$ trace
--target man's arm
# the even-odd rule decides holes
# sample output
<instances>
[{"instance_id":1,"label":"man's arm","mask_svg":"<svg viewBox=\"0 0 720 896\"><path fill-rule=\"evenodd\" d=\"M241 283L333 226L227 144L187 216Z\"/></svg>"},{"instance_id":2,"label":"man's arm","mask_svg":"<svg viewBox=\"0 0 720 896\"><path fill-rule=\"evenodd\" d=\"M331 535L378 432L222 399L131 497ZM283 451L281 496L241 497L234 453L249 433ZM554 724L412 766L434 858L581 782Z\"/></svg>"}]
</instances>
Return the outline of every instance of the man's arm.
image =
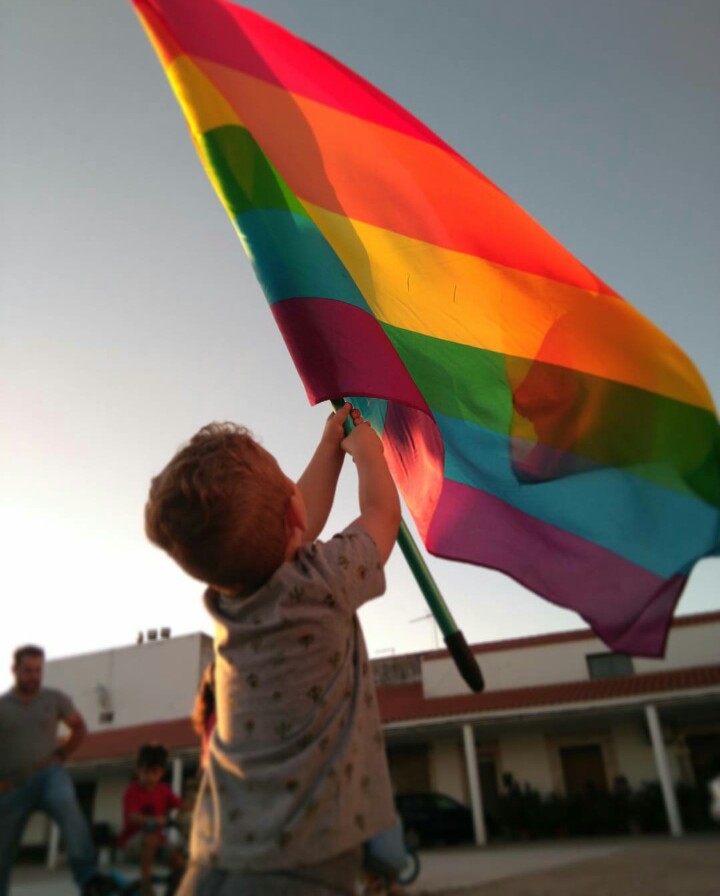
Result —
<instances>
[{"instance_id":1,"label":"man's arm","mask_svg":"<svg viewBox=\"0 0 720 896\"><path fill-rule=\"evenodd\" d=\"M397 489L385 461L382 443L369 424L363 422L358 411L353 410L353 419L356 426L342 442L343 449L352 456L357 468L360 516L351 524L364 529L373 537L384 566L396 541L401 520L401 510Z\"/></svg>"},{"instance_id":2,"label":"man's arm","mask_svg":"<svg viewBox=\"0 0 720 896\"><path fill-rule=\"evenodd\" d=\"M320 442L307 467L297 483L297 487L303 498L307 515L307 523L303 538L303 543L310 543L316 539L326 524L333 502L339 476L345 456L341 446L344 435L343 426L352 406L346 403L342 409L333 414L327 421Z\"/></svg>"},{"instance_id":3,"label":"man's arm","mask_svg":"<svg viewBox=\"0 0 720 896\"><path fill-rule=\"evenodd\" d=\"M77 710L75 709L62 720L69 730L68 734L64 740L60 742L54 752L52 761L65 762L77 748L86 736L87 728L83 718Z\"/></svg>"}]
</instances>

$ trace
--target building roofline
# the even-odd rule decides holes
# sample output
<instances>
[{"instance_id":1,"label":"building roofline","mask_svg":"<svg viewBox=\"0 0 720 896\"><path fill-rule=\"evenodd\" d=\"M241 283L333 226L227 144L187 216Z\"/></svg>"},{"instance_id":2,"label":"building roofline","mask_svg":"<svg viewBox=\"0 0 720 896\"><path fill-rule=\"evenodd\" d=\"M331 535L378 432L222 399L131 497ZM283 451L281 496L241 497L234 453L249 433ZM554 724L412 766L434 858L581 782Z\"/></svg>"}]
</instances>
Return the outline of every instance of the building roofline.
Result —
<instances>
[{"instance_id":1,"label":"building roofline","mask_svg":"<svg viewBox=\"0 0 720 896\"><path fill-rule=\"evenodd\" d=\"M590 628L579 629L484 642L477 642L470 645L472 652L478 654L586 640L601 640ZM198 637L212 642L212 636L202 631L195 631L171 636L170 638L147 641L142 645L131 643L103 649L47 658L49 663L131 649L148 644L156 644ZM709 611L704 613L690 614L674 618L669 630L672 631L676 628L720 622L720 611ZM381 662L411 656L417 656L422 660L431 660L449 658L451 654L445 648L429 651L420 651L374 659L373 662Z\"/></svg>"},{"instance_id":2,"label":"building roofline","mask_svg":"<svg viewBox=\"0 0 720 896\"><path fill-rule=\"evenodd\" d=\"M377 691L382 723L388 724L413 720L419 722L442 717L474 716L514 710L523 711L536 707L549 707L573 704L590 704L589 708L603 702L636 698L650 695L713 689L720 697L720 664L649 673L609 679L568 682L561 683L438 697L425 697L421 682L404 685L379 687Z\"/></svg>"},{"instance_id":3,"label":"building roofline","mask_svg":"<svg viewBox=\"0 0 720 896\"><path fill-rule=\"evenodd\" d=\"M144 640L141 644L135 643L123 644L116 646L101 649L50 657L46 657L46 666L52 663L89 657L96 656L144 647L150 647L151 650L153 645L164 644L192 639L199 639L201 643L204 639L212 643L212 636L199 630L194 632L188 632L164 638L159 637L154 640Z\"/></svg>"},{"instance_id":4,"label":"building roofline","mask_svg":"<svg viewBox=\"0 0 720 896\"><path fill-rule=\"evenodd\" d=\"M720 664L650 673L611 679L570 682L433 698L424 697L421 683L377 687L377 692L382 724L388 726L444 720L501 716L554 707L569 709L583 704L589 709L605 704L619 705L633 700L660 694L708 693L720 699ZM134 758L140 746L149 741L161 741L171 753L199 749L199 735L194 731L190 717L91 732L72 756L72 764L106 761L128 761Z\"/></svg>"}]
</instances>

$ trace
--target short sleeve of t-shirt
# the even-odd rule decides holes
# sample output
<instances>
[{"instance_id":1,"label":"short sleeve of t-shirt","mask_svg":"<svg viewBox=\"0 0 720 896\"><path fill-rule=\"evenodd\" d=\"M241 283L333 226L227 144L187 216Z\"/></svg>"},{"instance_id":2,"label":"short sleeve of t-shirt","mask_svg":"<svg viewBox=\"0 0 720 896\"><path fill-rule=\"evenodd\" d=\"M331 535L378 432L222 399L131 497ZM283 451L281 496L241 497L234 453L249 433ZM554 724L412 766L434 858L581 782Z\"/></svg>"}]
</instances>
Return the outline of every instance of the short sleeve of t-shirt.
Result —
<instances>
[{"instance_id":1,"label":"short sleeve of t-shirt","mask_svg":"<svg viewBox=\"0 0 720 896\"><path fill-rule=\"evenodd\" d=\"M59 720L67 720L76 710L74 703L67 695L60 691L54 691L53 694L56 700L57 712L57 716Z\"/></svg>"},{"instance_id":2,"label":"short sleeve of t-shirt","mask_svg":"<svg viewBox=\"0 0 720 896\"><path fill-rule=\"evenodd\" d=\"M317 542L304 550L308 553L303 559L314 567L316 572L326 581L329 590L338 604L352 614L365 602L384 593L386 587L383 566L374 540L366 530L355 526L347 529L325 542Z\"/></svg>"}]
</instances>

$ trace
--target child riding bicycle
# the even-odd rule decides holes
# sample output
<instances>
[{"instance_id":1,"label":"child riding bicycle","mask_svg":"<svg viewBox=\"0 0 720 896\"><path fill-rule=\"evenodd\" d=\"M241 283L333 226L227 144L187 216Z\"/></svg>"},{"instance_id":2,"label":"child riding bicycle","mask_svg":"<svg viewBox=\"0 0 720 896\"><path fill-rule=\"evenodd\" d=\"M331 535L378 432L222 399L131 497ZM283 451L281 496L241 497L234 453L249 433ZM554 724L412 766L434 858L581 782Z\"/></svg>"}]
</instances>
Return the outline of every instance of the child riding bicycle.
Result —
<instances>
[{"instance_id":1,"label":"child riding bicycle","mask_svg":"<svg viewBox=\"0 0 720 896\"><path fill-rule=\"evenodd\" d=\"M174 810L188 808L185 804L162 779L166 774L168 751L161 744L147 744L140 748L136 763L136 778L128 785L123 798L124 826L119 839L119 845L139 856L141 873L140 896L153 896L152 877L153 864L159 856L164 857L179 879L184 870L186 862L182 851L170 842L164 830L170 822L170 813Z\"/></svg>"}]
</instances>

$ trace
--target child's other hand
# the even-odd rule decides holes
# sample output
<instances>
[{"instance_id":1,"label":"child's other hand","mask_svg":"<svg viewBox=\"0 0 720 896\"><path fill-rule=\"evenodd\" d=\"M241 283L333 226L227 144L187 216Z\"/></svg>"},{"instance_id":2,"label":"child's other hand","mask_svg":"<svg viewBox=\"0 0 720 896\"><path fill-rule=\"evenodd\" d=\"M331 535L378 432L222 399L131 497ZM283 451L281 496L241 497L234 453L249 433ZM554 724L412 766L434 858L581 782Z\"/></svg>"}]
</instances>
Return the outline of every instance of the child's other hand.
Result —
<instances>
[{"instance_id":1,"label":"child's other hand","mask_svg":"<svg viewBox=\"0 0 720 896\"><path fill-rule=\"evenodd\" d=\"M344 424L350 413L352 408L351 403L345 403L341 409L332 413L326 421L322 437L322 441L339 447L345 435L344 430Z\"/></svg>"},{"instance_id":2,"label":"child's other hand","mask_svg":"<svg viewBox=\"0 0 720 896\"><path fill-rule=\"evenodd\" d=\"M355 427L341 443L343 450L350 454L356 465L358 476L358 492L360 515L351 525L364 529L374 540L382 565L387 561L396 539L401 520L400 505L397 490L386 463L382 441L357 410L353 409L352 416Z\"/></svg>"},{"instance_id":3,"label":"child's other hand","mask_svg":"<svg viewBox=\"0 0 720 896\"><path fill-rule=\"evenodd\" d=\"M352 408L351 417L354 424L353 430L343 439L341 446L356 462L360 457L371 456L377 454L382 455L384 450L382 442L368 422L364 421L359 410Z\"/></svg>"}]
</instances>

